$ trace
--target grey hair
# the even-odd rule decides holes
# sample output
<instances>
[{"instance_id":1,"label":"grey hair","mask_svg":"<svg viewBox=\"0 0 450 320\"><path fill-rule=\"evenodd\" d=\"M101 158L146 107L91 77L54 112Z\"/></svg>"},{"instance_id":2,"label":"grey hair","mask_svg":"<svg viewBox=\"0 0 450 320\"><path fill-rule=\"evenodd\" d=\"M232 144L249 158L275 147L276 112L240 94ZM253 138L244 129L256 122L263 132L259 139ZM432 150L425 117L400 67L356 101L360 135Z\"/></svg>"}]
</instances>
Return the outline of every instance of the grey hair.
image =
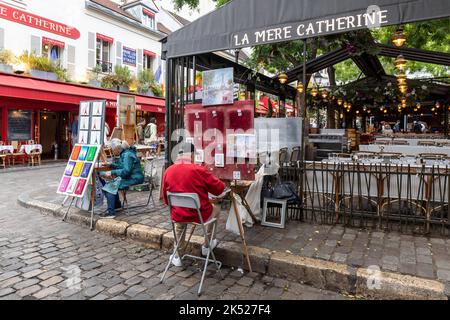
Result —
<instances>
[{"instance_id":1,"label":"grey hair","mask_svg":"<svg viewBox=\"0 0 450 320\"><path fill-rule=\"evenodd\" d=\"M131 147L130 146L127 141L123 140L123 141L117 138L113 138L115 139L111 139L108 143L109 147L114 151L118 149L121 151L122 151Z\"/></svg>"}]
</instances>

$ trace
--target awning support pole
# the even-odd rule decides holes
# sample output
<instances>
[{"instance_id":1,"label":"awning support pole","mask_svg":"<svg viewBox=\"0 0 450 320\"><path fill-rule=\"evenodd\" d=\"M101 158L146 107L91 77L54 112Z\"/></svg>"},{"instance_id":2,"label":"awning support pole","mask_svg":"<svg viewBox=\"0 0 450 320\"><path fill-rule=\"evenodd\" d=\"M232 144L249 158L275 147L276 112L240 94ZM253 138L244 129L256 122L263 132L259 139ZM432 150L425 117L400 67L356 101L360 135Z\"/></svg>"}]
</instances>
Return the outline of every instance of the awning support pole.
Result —
<instances>
[{"instance_id":1,"label":"awning support pole","mask_svg":"<svg viewBox=\"0 0 450 320\"><path fill-rule=\"evenodd\" d=\"M305 141L306 135L305 131L306 109L306 97L308 85L306 83L306 48L307 42L305 38L303 41L303 60L302 81L304 88L302 96L302 107L301 118L302 116L301 125L302 140L301 143L301 152L300 175L300 219L302 222L304 215L304 200L303 202L305 170L304 172L305 164L305 154L306 156L305 147Z\"/></svg>"}]
</instances>

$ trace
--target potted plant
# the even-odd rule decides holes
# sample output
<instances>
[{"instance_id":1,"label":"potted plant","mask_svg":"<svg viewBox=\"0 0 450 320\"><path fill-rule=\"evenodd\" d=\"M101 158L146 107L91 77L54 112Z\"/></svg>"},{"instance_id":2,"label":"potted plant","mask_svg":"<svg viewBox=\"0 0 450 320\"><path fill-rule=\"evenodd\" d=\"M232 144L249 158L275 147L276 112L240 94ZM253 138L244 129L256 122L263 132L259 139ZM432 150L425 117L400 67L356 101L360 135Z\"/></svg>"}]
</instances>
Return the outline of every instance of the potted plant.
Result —
<instances>
[{"instance_id":1,"label":"potted plant","mask_svg":"<svg viewBox=\"0 0 450 320\"><path fill-rule=\"evenodd\" d=\"M101 67L100 65L96 65L90 72L89 74L90 76L89 85L96 87L101 87L101 83L99 80L99 75L101 72Z\"/></svg>"},{"instance_id":2,"label":"potted plant","mask_svg":"<svg viewBox=\"0 0 450 320\"><path fill-rule=\"evenodd\" d=\"M19 60L25 64L29 67L29 73L34 77L42 78L55 81L58 80L58 75L56 74L57 66L51 61L46 57L42 57L31 54L26 52L20 56Z\"/></svg>"},{"instance_id":3,"label":"potted plant","mask_svg":"<svg viewBox=\"0 0 450 320\"><path fill-rule=\"evenodd\" d=\"M155 83L151 87L152 93L153 91L154 96L159 97L163 97L163 91L161 86Z\"/></svg>"},{"instance_id":4,"label":"potted plant","mask_svg":"<svg viewBox=\"0 0 450 320\"><path fill-rule=\"evenodd\" d=\"M4 49L0 49L0 72L11 73L13 73L13 68L11 64L13 64L14 63L16 59L13 53L9 50Z\"/></svg>"},{"instance_id":5,"label":"potted plant","mask_svg":"<svg viewBox=\"0 0 450 320\"><path fill-rule=\"evenodd\" d=\"M125 66L116 65L114 69L114 73L104 76L101 81L101 87L108 89L112 89L120 91L129 92L129 86L133 80L132 78L131 71Z\"/></svg>"},{"instance_id":6,"label":"potted plant","mask_svg":"<svg viewBox=\"0 0 450 320\"><path fill-rule=\"evenodd\" d=\"M129 85L131 84L132 80L132 76L131 72L127 66L116 65L114 68L114 74L116 78L117 84L117 90L127 92L129 91Z\"/></svg>"},{"instance_id":7,"label":"potted plant","mask_svg":"<svg viewBox=\"0 0 450 320\"><path fill-rule=\"evenodd\" d=\"M151 88L155 83L154 78L150 70L146 69L144 69L138 73L138 93L150 96L154 96L154 94Z\"/></svg>"}]
</instances>

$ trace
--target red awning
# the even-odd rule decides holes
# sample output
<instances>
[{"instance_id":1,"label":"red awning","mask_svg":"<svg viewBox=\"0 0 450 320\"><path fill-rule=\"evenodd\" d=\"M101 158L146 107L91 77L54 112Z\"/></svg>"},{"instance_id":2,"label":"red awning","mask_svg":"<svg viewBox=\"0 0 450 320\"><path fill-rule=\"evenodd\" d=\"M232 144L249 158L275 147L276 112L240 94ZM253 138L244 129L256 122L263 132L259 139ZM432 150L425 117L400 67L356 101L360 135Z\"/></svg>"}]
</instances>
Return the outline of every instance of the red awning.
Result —
<instances>
[{"instance_id":1,"label":"red awning","mask_svg":"<svg viewBox=\"0 0 450 320\"><path fill-rule=\"evenodd\" d=\"M155 13L149 10L144 8L143 11L144 14L148 16L153 17L155 16Z\"/></svg>"},{"instance_id":2,"label":"red awning","mask_svg":"<svg viewBox=\"0 0 450 320\"><path fill-rule=\"evenodd\" d=\"M42 40L43 44L51 45L61 47L59 48L64 49L65 47L65 43L61 41L56 40L45 37L42 37Z\"/></svg>"},{"instance_id":3,"label":"red awning","mask_svg":"<svg viewBox=\"0 0 450 320\"><path fill-rule=\"evenodd\" d=\"M77 105L84 100L106 100L108 107L116 107L117 96L121 92L97 88L82 85L70 84L66 83L10 74L0 73L0 97L16 98L23 101L23 106L26 107L26 101L42 101L44 106L46 102ZM161 113L165 113L165 101L163 98L149 97L140 95L136 95L137 109L150 112Z\"/></svg>"},{"instance_id":4,"label":"red awning","mask_svg":"<svg viewBox=\"0 0 450 320\"><path fill-rule=\"evenodd\" d=\"M98 33L96 35L97 39L105 41L112 44L114 41L115 40L111 37L109 37L105 35Z\"/></svg>"},{"instance_id":5,"label":"red awning","mask_svg":"<svg viewBox=\"0 0 450 320\"><path fill-rule=\"evenodd\" d=\"M156 57L156 53L146 50L143 51L144 55L146 55L150 57Z\"/></svg>"}]
</instances>

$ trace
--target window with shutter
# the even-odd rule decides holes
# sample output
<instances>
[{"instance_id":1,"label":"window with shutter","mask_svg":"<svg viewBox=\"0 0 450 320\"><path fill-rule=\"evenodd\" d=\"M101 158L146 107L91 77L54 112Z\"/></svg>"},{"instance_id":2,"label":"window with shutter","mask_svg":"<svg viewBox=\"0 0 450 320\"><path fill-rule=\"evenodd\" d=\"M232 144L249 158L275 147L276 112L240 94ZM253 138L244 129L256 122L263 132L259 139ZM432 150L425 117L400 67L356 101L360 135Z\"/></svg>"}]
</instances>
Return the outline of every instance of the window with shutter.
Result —
<instances>
[{"instance_id":1,"label":"window with shutter","mask_svg":"<svg viewBox=\"0 0 450 320\"><path fill-rule=\"evenodd\" d=\"M116 64L118 65L122 65L122 43L118 41L116 43Z\"/></svg>"},{"instance_id":2,"label":"window with shutter","mask_svg":"<svg viewBox=\"0 0 450 320\"><path fill-rule=\"evenodd\" d=\"M4 29L2 28L0 28L0 49L3 49L5 47L4 42Z\"/></svg>"},{"instance_id":3,"label":"window with shutter","mask_svg":"<svg viewBox=\"0 0 450 320\"><path fill-rule=\"evenodd\" d=\"M31 38L31 42L30 53L37 55L41 55L41 47L42 49L41 41L41 37L32 35Z\"/></svg>"},{"instance_id":4,"label":"window with shutter","mask_svg":"<svg viewBox=\"0 0 450 320\"><path fill-rule=\"evenodd\" d=\"M138 72L142 71L143 67L143 59L144 59L143 55L143 51L142 49L138 49L137 52L137 70Z\"/></svg>"},{"instance_id":5,"label":"window with shutter","mask_svg":"<svg viewBox=\"0 0 450 320\"><path fill-rule=\"evenodd\" d=\"M96 64L96 38L95 33L89 32L88 35L88 68L92 68L91 69L95 68Z\"/></svg>"},{"instance_id":6,"label":"window with shutter","mask_svg":"<svg viewBox=\"0 0 450 320\"><path fill-rule=\"evenodd\" d=\"M75 70L76 62L75 64L76 58L75 59L76 51L75 46L69 45L67 48L67 68L69 77L72 78L75 76Z\"/></svg>"}]
</instances>

